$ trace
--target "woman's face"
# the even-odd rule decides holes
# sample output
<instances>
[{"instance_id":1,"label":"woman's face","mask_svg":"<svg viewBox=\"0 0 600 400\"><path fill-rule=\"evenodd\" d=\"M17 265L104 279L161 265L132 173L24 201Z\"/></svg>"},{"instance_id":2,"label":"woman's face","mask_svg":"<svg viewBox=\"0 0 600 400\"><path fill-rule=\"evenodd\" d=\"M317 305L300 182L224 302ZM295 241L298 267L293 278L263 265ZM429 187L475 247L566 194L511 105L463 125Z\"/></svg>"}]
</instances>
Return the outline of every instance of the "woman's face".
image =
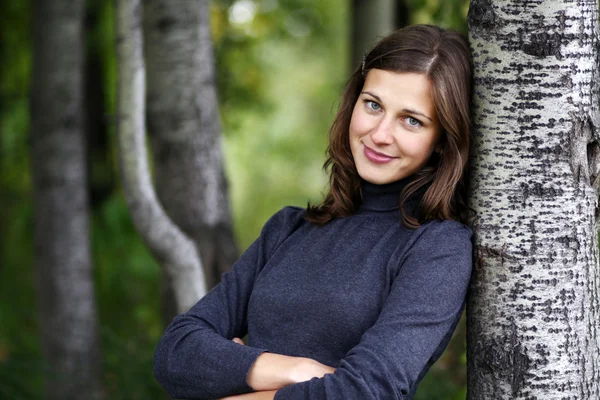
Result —
<instances>
[{"instance_id":1,"label":"woman's face","mask_svg":"<svg viewBox=\"0 0 600 400\"><path fill-rule=\"evenodd\" d=\"M434 150L440 136L441 129L431 94L431 83L425 75L416 73L398 73L377 69L373 69L368 72L363 89L354 107L349 130L351 150L359 175L369 183L382 184L393 182L409 176L417 172L424 166Z\"/></svg>"}]
</instances>

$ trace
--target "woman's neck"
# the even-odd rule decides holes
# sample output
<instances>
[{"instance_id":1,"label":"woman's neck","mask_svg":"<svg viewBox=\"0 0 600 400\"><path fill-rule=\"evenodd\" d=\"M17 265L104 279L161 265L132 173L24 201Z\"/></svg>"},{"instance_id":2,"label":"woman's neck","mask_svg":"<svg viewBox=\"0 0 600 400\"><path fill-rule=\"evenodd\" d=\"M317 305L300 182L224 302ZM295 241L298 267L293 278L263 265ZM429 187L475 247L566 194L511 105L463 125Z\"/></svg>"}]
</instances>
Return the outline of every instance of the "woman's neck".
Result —
<instances>
[{"instance_id":1,"label":"woman's neck","mask_svg":"<svg viewBox=\"0 0 600 400\"><path fill-rule=\"evenodd\" d=\"M413 177L410 176L394 182L383 184L373 184L361 178L361 185L362 203L359 210L361 212L367 211L386 212L397 211L399 208L400 194Z\"/></svg>"}]
</instances>

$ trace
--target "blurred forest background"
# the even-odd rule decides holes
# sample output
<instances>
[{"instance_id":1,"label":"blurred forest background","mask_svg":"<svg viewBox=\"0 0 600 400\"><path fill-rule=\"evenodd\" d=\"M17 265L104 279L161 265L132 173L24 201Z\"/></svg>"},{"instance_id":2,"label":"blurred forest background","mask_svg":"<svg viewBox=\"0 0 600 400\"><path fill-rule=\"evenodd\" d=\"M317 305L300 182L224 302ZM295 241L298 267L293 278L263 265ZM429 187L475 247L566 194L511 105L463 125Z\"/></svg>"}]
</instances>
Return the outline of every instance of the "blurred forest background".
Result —
<instances>
[{"instance_id":1,"label":"blurred forest background","mask_svg":"<svg viewBox=\"0 0 600 400\"><path fill-rule=\"evenodd\" d=\"M216 0L211 2L211 18L226 166L237 246L242 251L256 238L264 222L276 211L287 204L303 206L320 198L327 180L321 169L327 140L327 131L336 110L339 95L351 68L357 66L351 54L353 1L345 0ZM162 399L165 395L152 376L152 354L164 327L161 317L160 292L161 271L134 229L124 199L119 171L115 129L116 76L114 4L111 0L88 0L85 20L87 85L93 96L87 100L104 111L88 140L91 235L95 285L99 316L103 374L101 380L110 399ZM43 379L51 370L42 359L35 285L29 104L32 50L32 6L28 1L0 0L0 223L0 399L37 399L43 397ZM465 399L466 369L463 321L444 356L434 366L419 388L417 399ZM397 8L404 23L432 23L466 32L467 0L404 0Z\"/></svg>"}]
</instances>

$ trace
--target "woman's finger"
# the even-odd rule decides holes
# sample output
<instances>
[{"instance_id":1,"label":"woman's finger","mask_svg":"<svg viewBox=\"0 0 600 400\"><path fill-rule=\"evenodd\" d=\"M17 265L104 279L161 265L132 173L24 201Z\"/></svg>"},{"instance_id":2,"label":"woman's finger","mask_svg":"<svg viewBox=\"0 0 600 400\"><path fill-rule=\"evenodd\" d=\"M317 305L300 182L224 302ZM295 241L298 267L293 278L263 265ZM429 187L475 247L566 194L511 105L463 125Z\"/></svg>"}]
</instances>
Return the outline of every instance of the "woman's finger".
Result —
<instances>
[{"instance_id":1,"label":"woman's finger","mask_svg":"<svg viewBox=\"0 0 600 400\"><path fill-rule=\"evenodd\" d=\"M243 345L245 345L245 343L239 338L236 337L231 340L234 341L236 343Z\"/></svg>"}]
</instances>

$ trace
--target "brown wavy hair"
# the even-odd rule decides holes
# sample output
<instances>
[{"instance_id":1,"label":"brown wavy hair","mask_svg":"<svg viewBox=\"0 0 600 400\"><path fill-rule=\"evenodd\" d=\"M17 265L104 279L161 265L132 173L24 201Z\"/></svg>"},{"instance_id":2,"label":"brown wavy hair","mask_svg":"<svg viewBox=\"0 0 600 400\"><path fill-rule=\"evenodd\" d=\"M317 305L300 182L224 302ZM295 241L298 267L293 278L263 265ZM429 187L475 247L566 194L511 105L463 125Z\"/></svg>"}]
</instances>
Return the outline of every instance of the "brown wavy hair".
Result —
<instances>
[{"instance_id":1,"label":"brown wavy hair","mask_svg":"<svg viewBox=\"0 0 600 400\"><path fill-rule=\"evenodd\" d=\"M336 218L348 216L356 213L362 202L361 181L350 149L349 130L353 109L363 87L369 69L378 69L400 73L421 73L426 75L432 83L432 96L442 130L439 144L442 152L433 154L424 167L416 173L400 194L399 199L401 221L406 227L414 228L431 219L455 220L468 224L469 214L466 198L468 153L470 139L471 61L468 43L465 37L457 32L430 25L413 25L398 30L379 41L371 51L365 55L363 62L352 74L345 87L337 113L329 132L329 143L326 153L327 157L323 169L329 172L329 190L322 203L318 205L308 204L305 219L318 225L323 225ZM416 212L413 216L405 210L404 204L415 196L421 197Z\"/></svg>"}]
</instances>

